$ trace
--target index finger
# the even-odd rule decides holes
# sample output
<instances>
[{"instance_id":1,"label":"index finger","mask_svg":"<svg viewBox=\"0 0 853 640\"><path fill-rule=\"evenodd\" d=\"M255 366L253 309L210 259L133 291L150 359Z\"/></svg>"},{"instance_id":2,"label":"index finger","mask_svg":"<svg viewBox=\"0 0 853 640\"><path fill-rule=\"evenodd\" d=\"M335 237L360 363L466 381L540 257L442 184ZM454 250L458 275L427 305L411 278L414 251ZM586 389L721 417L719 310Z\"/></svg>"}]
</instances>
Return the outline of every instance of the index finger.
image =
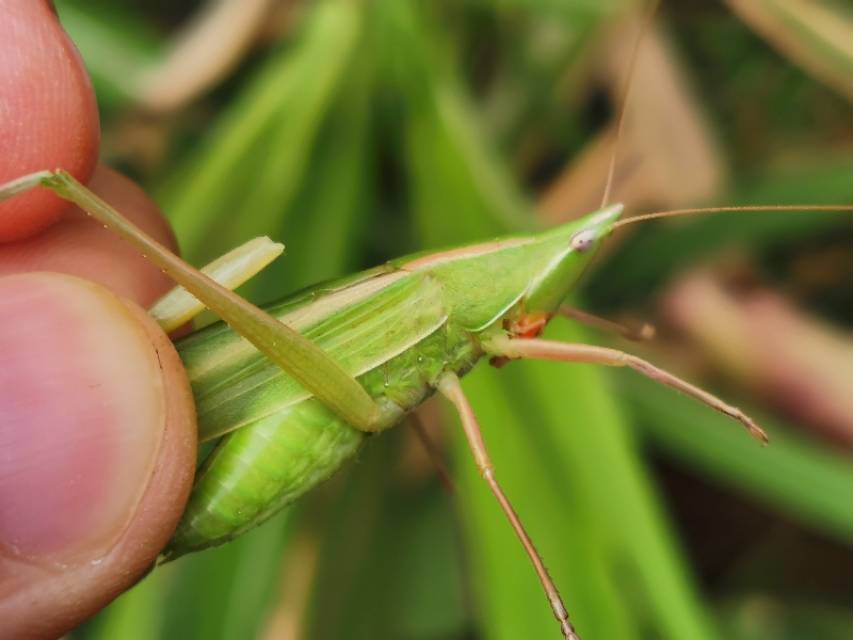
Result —
<instances>
[{"instance_id":1,"label":"index finger","mask_svg":"<svg viewBox=\"0 0 853 640\"><path fill-rule=\"evenodd\" d=\"M46 169L63 168L82 181L87 182L95 166L99 139L99 123L94 93L81 59L59 22L49 3L43 0L0 0L0 184L30 172ZM34 235L59 218L69 205L44 189L37 189L0 203L0 242L21 239Z\"/></svg>"}]
</instances>

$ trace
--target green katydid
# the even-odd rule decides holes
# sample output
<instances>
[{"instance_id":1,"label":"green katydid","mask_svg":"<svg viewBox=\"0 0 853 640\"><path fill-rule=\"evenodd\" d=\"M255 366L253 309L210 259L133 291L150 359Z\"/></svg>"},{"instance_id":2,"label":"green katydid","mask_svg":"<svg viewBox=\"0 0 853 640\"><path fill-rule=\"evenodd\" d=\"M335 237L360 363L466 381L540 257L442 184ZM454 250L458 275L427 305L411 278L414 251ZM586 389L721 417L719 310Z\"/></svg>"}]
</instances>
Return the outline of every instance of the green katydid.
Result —
<instances>
[{"instance_id":1,"label":"green katydid","mask_svg":"<svg viewBox=\"0 0 853 640\"><path fill-rule=\"evenodd\" d=\"M40 184L77 204L135 246L229 324L215 324L177 342L197 400L200 440L221 439L199 470L187 509L164 559L225 542L255 526L335 472L358 449L366 433L394 426L437 389L457 408L478 467L500 503L534 565L565 638L578 639L557 590L520 521L497 482L476 418L459 385L459 378L485 356L496 365L513 358L535 358L626 366L695 398L741 422L754 437L766 442L766 435L749 417L721 400L635 356L607 348L542 340L537 336L561 306L603 239L617 226L641 219L710 211L777 210L781 207L731 207L663 212L619 221L622 205L609 205L576 221L536 234L520 235L443 251L406 256L371 270L301 292L262 311L167 251L67 174L61 171L34 173L0 187L0 200ZM185 291L172 293L155 314L168 329L194 314ZM233 288L281 251L261 241L256 250L264 255L224 279ZM853 207L813 206L781 209L851 211ZM241 253L225 260L226 267L245 258ZM206 270L222 279L219 263Z\"/></svg>"}]
</instances>

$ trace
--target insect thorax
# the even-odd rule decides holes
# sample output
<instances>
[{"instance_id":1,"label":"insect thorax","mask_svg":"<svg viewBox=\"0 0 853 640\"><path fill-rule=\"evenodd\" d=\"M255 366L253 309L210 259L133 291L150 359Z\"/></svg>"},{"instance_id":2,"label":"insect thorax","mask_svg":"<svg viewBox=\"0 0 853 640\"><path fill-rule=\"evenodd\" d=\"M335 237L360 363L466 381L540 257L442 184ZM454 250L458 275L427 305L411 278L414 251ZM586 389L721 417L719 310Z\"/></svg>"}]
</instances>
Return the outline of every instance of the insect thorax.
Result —
<instances>
[{"instance_id":1,"label":"insect thorax","mask_svg":"<svg viewBox=\"0 0 853 640\"><path fill-rule=\"evenodd\" d=\"M457 327L451 322L446 322L435 331L402 353L362 376L360 380L370 394L378 400L390 400L405 413L414 409L434 392L441 374L450 371L462 376L473 367L483 354L478 342L471 333Z\"/></svg>"}]
</instances>

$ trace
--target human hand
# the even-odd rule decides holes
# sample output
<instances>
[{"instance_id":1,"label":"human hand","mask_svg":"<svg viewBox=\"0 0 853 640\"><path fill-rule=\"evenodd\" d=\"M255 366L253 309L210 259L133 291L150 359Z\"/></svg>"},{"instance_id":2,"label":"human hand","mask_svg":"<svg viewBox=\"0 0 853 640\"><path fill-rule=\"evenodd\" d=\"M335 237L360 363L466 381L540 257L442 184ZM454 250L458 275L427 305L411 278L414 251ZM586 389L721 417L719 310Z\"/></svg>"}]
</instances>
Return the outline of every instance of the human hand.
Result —
<instances>
[{"instance_id":1,"label":"human hand","mask_svg":"<svg viewBox=\"0 0 853 640\"><path fill-rule=\"evenodd\" d=\"M0 204L0 492L0 638L55 638L99 610L143 575L171 535L187 499L195 464L196 432L193 401L181 362L170 341L143 309L172 285L158 270L106 230L44 190L36 190ZM174 239L156 207L133 183L96 163L99 131L95 100L84 68L46 1L0 0L0 183L35 170L65 168L160 241L174 247Z\"/></svg>"}]
</instances>

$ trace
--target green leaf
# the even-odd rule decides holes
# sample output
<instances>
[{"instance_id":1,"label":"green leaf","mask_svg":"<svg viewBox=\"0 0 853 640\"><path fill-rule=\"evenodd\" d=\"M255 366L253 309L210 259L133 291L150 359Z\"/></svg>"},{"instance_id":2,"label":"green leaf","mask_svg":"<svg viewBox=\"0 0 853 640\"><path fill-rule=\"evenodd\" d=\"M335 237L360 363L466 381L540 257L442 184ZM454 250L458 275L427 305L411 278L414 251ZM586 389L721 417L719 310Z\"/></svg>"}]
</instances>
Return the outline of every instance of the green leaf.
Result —
<instances>
[{"instance_id":1,"label":"green leaf","mask_svg":"<svg viewBox=\"0 0 853 640\"><path fill-rule=\"evenodd\" d=\"M289 511L285 511L261 527L253 530L232 543L198 554L184 557L156 571L168 577L168 594L164 616L163 637L206 640L226 640L237 637L258 637L278 592L278 584L283 565L278 561L290 540L292 528Z\"/></svg>"},{"instance_id":2,"label":"green leaf","mask_svg":"<svg viewBox=\"0 0 853 640\"><path fill-rule=\"evenodd\" d=\"M463 637L468 622L461 575L462 566L452 514L452 501L433 478L426 484L404 480L399 461L405 457L404 429L400 428L368 442L357 465L352 466L334 484L334 500L308 533L318 544L318 568L304 637L316 640L344 638L351 640L379 638L403 638L418 639Z\"/></svg>"},{"instance_id":3,"label":"green leaf","mask_svg":"<svg viewBox=\"0 0 853 640\"><path fill-rule=\"evenodd\" d=\"M161 49L163 40L153 27L146 24L143 16L139 15L124 3L98 2L75 0L60 0L55 3L61 22L79 50L95 86L100 110L109 112L124 106L134 98L135 82L142 71L155 60Z\"/></svg>"},{"instance_id":4,"label":"green leaf","mask_svg":"<svg viewBox=\"0 0 853 640\"><path fill-rule=\"evenodd\" d=\"M360 22L357 4L345 0L329 0L314 5L300 40L291 47L283 47L268 59L250 83L232 103L203 142L172 174L160 195L186 253L195 260L207 261L225 252L235 243L256 235L270 234L276 230L308 166L311 148L357 38Z\"/></svg>"},{"instance_id":5,"label":"green leaf","mask_svg":"<svg viewBox=\"0 0 853 640\"><path fill-rule=\"evenodd\" d=\"M163 590L165 583L159 574L148 576L132 589L121 596L99 615L92 633L86 636L94 640L120 638L130 640L149 640L159 637L162 631L164 603Z\"/></svg>"},{"instance_id":6,"label":"green leaf","mask_svg":"<svg viewBox=\"0 0 853 640\"><path fill-rule=\"evenodd\" d=\"M749 495L849 545L853 545L853 513L848 507L848 498L853 487L853 465L848 456L809 440L778 421L759 415L759 421L767 430L771 439L768 447L761 447L743 433L737 424L705 407L650 382L626 374L623 380L620 372L620 388L639 418L644 430L658 447L700 469L720 482Z\"/></svg>"}]
</instances>

